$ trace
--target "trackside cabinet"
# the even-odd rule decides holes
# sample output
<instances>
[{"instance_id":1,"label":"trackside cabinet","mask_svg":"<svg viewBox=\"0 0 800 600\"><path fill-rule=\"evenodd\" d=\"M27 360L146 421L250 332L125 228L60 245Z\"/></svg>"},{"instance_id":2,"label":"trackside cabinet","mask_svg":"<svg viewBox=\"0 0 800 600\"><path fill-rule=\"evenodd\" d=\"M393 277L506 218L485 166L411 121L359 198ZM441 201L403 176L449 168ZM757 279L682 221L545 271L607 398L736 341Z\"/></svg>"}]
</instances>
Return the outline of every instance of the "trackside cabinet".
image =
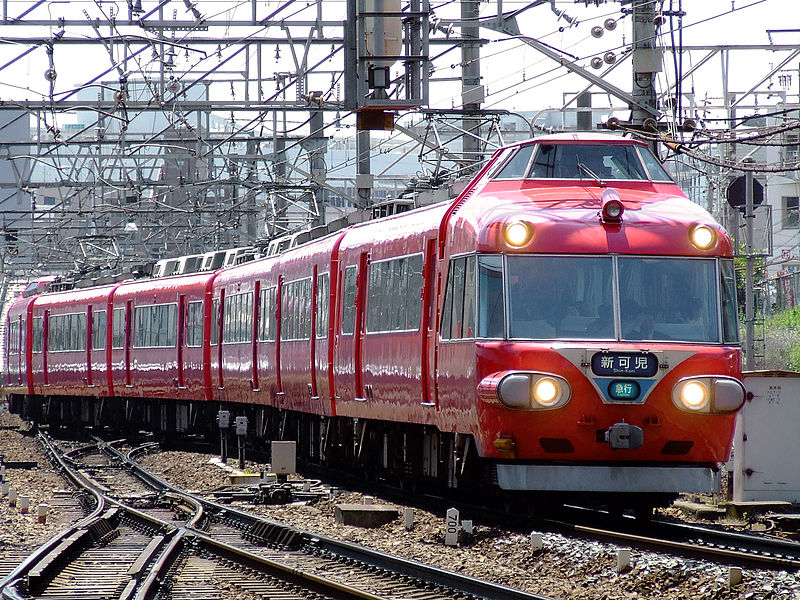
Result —
<instances>
[{"instance_id":1,"label":"trackside cabinet","mask_svg":"<svg viewBox=\"0 0 800 600\"><path fill-rule=\"evenodd\" d=\"M787 501L795 504L800 503L800 462L796 459L800 451L800 436L797 431L800 420L800 373L783 371L756 371L743 374L747 398L737 417L733 453L733 498L735 502L764 501Z\"/></svg>"}]
</instances>

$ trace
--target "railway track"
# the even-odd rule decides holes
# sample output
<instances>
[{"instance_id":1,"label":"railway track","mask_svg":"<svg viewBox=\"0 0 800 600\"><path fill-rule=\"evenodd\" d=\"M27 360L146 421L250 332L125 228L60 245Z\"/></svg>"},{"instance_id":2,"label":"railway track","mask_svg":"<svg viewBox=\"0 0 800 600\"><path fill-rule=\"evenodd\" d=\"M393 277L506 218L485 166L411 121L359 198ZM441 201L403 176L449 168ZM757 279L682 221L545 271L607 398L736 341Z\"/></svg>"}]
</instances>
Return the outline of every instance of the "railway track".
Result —
<instances>
[{"instance_id":1,"label":"railway track","mask_svg":"<svg viewBox=\"0 0 800 600\"><path fill-rule=\"evenodd\" d=\"M52 540L0 581L0 588L3 598L145 598L167 595L172 598L235 598L246 592L258 596L291 600L336 598L370 600L405 598L432 600L455 598L490 598L498 600L546 600L545 598L398 558L281 525L209 501L177 489L140 467L135 461L136 452L124 455L105 442L61 453L52 441L41 435L48 452L74 484L87 490L93 499L91 512L72 528Z\"/></svg>"}]
</instances>

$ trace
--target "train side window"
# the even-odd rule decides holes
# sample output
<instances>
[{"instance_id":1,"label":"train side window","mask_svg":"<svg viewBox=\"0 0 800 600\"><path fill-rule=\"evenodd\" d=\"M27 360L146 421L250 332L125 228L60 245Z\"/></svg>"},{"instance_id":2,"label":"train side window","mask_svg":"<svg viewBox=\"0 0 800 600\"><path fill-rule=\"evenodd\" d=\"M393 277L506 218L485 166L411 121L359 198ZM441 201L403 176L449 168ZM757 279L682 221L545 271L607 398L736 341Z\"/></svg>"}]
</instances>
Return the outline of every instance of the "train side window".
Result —
<instances>
[{"instance_id":1,"label":"train side window","mask_svg":"<svg viewBox=\"0 0 800 600\"><path fill-rule=\"evenodd\" d=\"M134 307L134 348L163 347L175 347L177 340L177 304L164 304L160 305Z\"/></svg>"},{"instance_id":2,"label":"train side window","mask_svg":"<svg viewBox=\"0 0 800 600\"><path fill-rule=\"evenodd\" d=\"M491 256L479 256L478 263L478 287L479 291L478 304L478 338L504 338L505 318L503 292L503 278L502 257L497 255Z\"/></svg>"},{"instance_id":3,"label":"train side window","mask_svg":"<svg viewBox=\"0 0 800 600\"><path fill-rule=\"evenodd\" d=\"M113 310L112 317L112 349L121 349L124 347L125 333L125 323L124 308L117 308Z\"/></svg>"},{"instance_id":4,"label":"train side window","mask_svg":"<svg viewBox=\"0 0 800 600\"><path fill-rule=\"evenodd\" d=\"M311 279L307 278L284 284L284 293L282 298L281 315L281 340L305 340L310 338Z\"/></svg>"},{"instance_id":5,"label":"train side window","mask_svg":"<svg viewBox=\"0 0 800 600\"><path fill-rule=\"evenodd\" d=\"M276 304L275 300L276 288L277 287L273 286L261 291L261 313L262 317L260 322L259 341L275 341L277 325L276 316Z\"/></svg>"},{"instance_id":6,"label":"train side window","mask_svg":"<svg viewBox=\"0 0 800 600\"><path fill-rule=\"evenodd\" d=\"M535 144L521 147L517 152L496 175L495 178L508 179L521 179L525 176L530 159L534 149Z\"/></svg>"},{"instance_id":7,"label":"train side window","mask_svg":"<svg viewBox=\"0 0 800 600\"><path fill-rule=\"evenodd\" d=\"M317 276L317 294L316 313L315 317L316 321L316 338L324 338L328 336L329 295L329 273L324 273Z\"/></svg>"},{"instance_id":8,"label":"train side window","mask_svg":"<svg viewBox=\"0 0 800 600\"><path fill-rule=\"evenodd\" d=\"M166 312L167 321L166 330L166 347L176 347L177 343L178 324L177 313L177 304L169 304L164 307Z\"/></svg>"},{"instance_id":9,"label":"train side window","mask_svg":"<svg viewBox=\"0 0 800 600\"><path fill-rule=\"evenodd\" d=\"M187 307L186 328L186 343L187 347L199 347L202 345L203 301L194 301L188 303Z\"/></svg>"},{"instance_id":10,"label":"train side window","mask_svg":"<svg viewBox=\"0 0 800 600\"><path fill-rule=\"evenodd\" d=\"M370 264L369 271L367 310L367 331L370 332L380 331L383 314L386 309L382 305L382 298L384 295L384 280L386 262L378 262Z\"/></svg>"},{"instance_id":11,"label":"train side window","mask_svg":"<svg viewBox=\"0 0 800 600\"><path fill-rule=\"evenodd\" d=\"M342 304L342 334L354 334L356 306L355 305L357 293L357 266L353 265L345 268Z\"/></svg>"},{"instance_id":12,"label":"train side window","mask_svg":"<svg viewBox=\"0 0 800 600\"><path fill-rule=\"evenodd\" d=\"M225 306L226 309L223 321L223 343L235 343L248 342L252 341L253 297L253 292L247 292L226 297Z\"/></svg>"},{"instance_id":13,"label":"train side window","mask_svg":"<svg viewBox=\"0 0 800 600\"><path fill-rule=\"evenodd\" d=\"M219 336L220 304L219 299L213 299L212 304L211 324L210 341L210 345L217 345Z\"/></svg>"},{"instance_id":14,"label":"train side window","mask_svg":"<svg viewBox=\"0 0 800 600\"><path fill-rule=\"evenodd\" d=\"M451 258L445 297L441 329L441 339L461 339L474 337L475 307L475 256Z\"/></svg>"},{"instance_id":15,"label":"train side window","mask_svg":"<svg viewBox=\"0 0 800 600\"><path fill-rule=\"evenodd\" d=\"M19 339L20 329L19 320L14 320L9 323L9 352L13 354L19 353L20 349L20 344Z\"/></svg>"},{"instance_id":16,"label":"train side window","mask_svg":"<svg viewBox=\"0 0 800 600\"><path fill-rule=\"evenodd\" d=\"M423 262L423 256L420 254L409 257L408 264L407 290L405 296L407 307L407 329L417 330L420 324L422 301L422 292L423 278L422 274Z\"/></svg>"},{"instance_id":17,"label":"train side window","mask_svg":"<svg viewBox=\"0 0 800 600\"><path fill-rule=\"evenodd\" d=\"M32 348L33 352L43 352L43 317L34 317L33 321L32 344Z\"/></svg>"},{"instance_id":18,"label":"train side window","mask_svg":"<svg viewBox=\"0 0 800 600\"><path fill-rule=\"evenodd\" d=\"M105 348L106 342L106 311L104 310L93 312L92 337L92 350L101 350Z\"/></svg>"},{"instance_id":19,"label":"train side window","mask_svg":"<svg viewBox=\"0 0 800 600\"><path fill-rule=\"evenodd\" d=\"M720 259L720 267L723 333L723 343L738 344L740 340L738 322L737 292L733 259Z\"/></svg>"}]
</instances>

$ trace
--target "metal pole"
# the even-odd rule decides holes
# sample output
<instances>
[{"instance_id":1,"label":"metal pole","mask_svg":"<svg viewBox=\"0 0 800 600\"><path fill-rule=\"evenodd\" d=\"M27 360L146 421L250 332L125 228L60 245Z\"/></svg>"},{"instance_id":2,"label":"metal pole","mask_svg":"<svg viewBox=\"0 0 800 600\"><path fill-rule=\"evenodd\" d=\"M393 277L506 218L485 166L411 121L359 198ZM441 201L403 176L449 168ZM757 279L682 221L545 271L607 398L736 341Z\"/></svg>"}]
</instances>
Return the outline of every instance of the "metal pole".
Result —
<instances>
[{"instance_id":1,"label":"metal pole","mask_svg":"<svg viewBox=\"0 0 800 600\"><path fill-rule=\"evenodd\" d=\"M747 170L745 175L746 179L746 201L745 224L746 242L745 315L745 325L746 329L745 336L745 358L745 370L750 371L754 370L754 265L753 242L753 174L752 170ZM752 159L745 159L745 163L752 164Z\"/></svg>"}]
</instances>

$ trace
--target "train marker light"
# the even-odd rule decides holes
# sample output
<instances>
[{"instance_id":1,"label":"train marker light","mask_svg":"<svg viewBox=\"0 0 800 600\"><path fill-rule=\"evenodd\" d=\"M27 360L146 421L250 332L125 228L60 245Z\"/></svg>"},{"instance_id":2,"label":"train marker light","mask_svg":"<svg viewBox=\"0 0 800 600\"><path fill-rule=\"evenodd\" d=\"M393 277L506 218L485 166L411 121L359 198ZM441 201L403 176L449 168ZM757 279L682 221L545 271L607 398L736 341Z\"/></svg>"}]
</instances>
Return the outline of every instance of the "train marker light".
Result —
<instances>
[{"instance_id":1,"label":"train marker light","mask_svg":"<svg viewBox=\"0 0 800 600\"><path fill-rule=\"evenodd\" d=\"M717 236L715 231L710 227L703 225L697 225L690 230L690 240L695 247L701 250L705 250L709 249L715 245Z\"/></svg>"},{"instance_id":2,"label":"train marker light","mask_svg":"<svg viewBox=\"0 0 800 600\"><path fill-rule=\"evenodd\" d=\"M520 221L518 221L506 225L504 233L506 241L508 244L514 247L520 247L526 245L531 240L533 233L532 227L528 224Z\"/></svg>"}]
</instances>

